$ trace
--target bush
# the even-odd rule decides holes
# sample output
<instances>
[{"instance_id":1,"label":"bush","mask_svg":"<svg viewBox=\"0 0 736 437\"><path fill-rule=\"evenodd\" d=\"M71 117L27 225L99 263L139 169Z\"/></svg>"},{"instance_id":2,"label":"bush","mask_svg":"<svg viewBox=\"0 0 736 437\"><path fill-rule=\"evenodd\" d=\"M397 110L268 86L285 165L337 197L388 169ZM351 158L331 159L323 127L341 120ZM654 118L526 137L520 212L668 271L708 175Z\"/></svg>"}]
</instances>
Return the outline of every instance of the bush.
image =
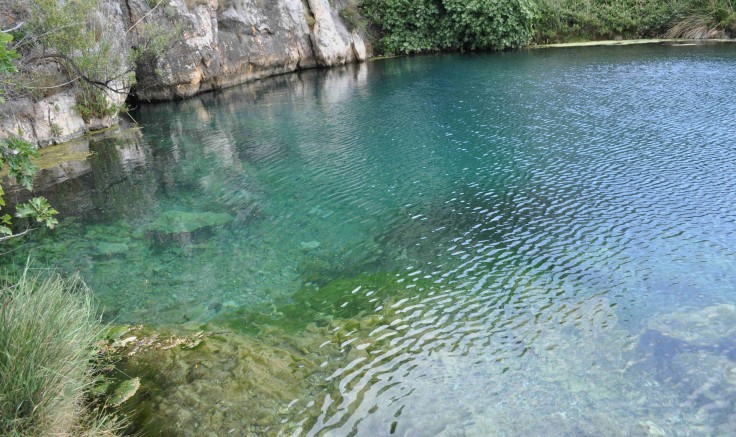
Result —
<instances>
[{"instance_id":1,"label":"bush","mask_svg":"<svg viewBox=\"0 0 736 437\"><path fill-rule=\"evenodd\" d=\"M363 6L366 16L382 31L381 47L385 53L414 53L447 49L467 49L471 50L486 49L500 50L527 44L532 37L535 12L534 4L526 0L392 0L365 0Z\"/></svg>"},{"instance_id":2,"label":"bush","mask_svg":"<svg viewBox=\"0 0 736 437\"><path fill-rule=\"evenodd\" d=\"M736 34L736 14L734 14L735 0L675 0L671 1L655 0L539 0L539 17L536 29L535 41L539 43L605 39L658 37L665 36L671 38L706 38L721 37Z\"/></svg>"},{"instance_id":3,"label":"bush","mask_svg":"<svg viewBox=\"0 0 736 437\"><path fill-rule=\"evenodd\" d=\"M102 335L102 329L96 318L88 290L79 278L63 279L57 275L33 276L26 271L18 282L0 290L0 394L0 435L7 436L88 435L115 435L116 420L99 412L93 412L85 407L85 398L95 379L93 364L97 356L95 346Z\"/></svg>"}]
</instances>

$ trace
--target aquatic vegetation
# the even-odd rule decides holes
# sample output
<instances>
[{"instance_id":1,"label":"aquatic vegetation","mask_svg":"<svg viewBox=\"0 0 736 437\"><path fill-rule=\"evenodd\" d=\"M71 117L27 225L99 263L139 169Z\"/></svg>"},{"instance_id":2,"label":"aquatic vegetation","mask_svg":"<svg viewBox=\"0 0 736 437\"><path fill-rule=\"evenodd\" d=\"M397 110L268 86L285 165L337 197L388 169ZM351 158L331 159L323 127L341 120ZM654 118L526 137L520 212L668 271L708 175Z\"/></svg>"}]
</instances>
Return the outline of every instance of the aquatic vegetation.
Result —
<instances>
[{"instance_id":1,"label":"aquatic vegetation","mask_svg":"<svg viewBox=\"0 0 736 437\"><path fill-rule=\"evenodd\" d=\"M406 294L417 295L417 290L407 289L406 285L398 282L395 274L378 272L362 274L352 277L335 279L323 284L309 283L291 295L267 304L254 307L244 306L233 311L225 312L214 319L212 323L219 323L240 332L256 333L271 326L290 332L303 331L310 324L322 327L338 319L345 320L362 317L375 313L376 308L380 308L390 299L398 300ZM421 281L419 290L427 290L430 286L428 281Z\"/></svg>"},{"instance_id":2,"label":"aquatic vegetation","mask_svg":"<svg viewBox=\"0 0 736 437\"><path fill-rule=\"evenodd\" d=\"M136 394L140 387L140 378L134 378L121 382L112 394L109 399L110 405L115 406L119 406L131 398Z\"/></svg>"},{"instance_id":3,"label":"aquatic vegetation","mask_svg":"<svg viewBox=\"0 0 736 437\"><path fill-rule=\"evenodd\" d=\"M244 434L275 435L283 420L293 415L286 407L293 400L307 395L319 378L307 377L317 370L328 371L320 368L317 343L320 334L277 334L267 342L247 336L221 331L214 325L209 325L207 337L196 348L170 347L183 339L197 338L198 331L183 332L177 335L169 333L154 333L142 334L132 331L139 338L128 347L136 348L135 343L140 342L149 345L131 354L126 354L122 366L125 372L141 378L142 387L147 393L146 398L136 398L128 406L135 416L130 431L156 435L196 436L208 432L225 435L233 429ZM323 348L319 355L335 350L331 348ZM148 342L151 337L158 338L154 343ZM312 352L300 352L308 347Z\"/></svg>"}]
</instances>

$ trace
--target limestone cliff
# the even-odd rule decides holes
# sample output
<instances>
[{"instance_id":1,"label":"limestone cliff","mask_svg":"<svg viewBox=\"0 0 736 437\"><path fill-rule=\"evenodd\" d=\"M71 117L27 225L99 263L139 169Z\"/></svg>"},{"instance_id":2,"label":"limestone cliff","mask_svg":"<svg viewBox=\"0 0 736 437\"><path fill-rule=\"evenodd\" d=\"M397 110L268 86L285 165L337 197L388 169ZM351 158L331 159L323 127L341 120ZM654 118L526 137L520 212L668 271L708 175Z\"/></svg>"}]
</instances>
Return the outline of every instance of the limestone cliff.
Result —
<instances>
[{"instance_id":1,"label":"limestone cliff","mask_svg":"<svg viewBox=\"0 0 736 437\"><path fill-rule=\"evenodd\" d=\"M105 32L112 32L120 36L116 55L128 58L137 41L145 40L148 32L165 30L175 37L170 40L170 46L159 57L139 59L136 70L136 84L129 93L141 101L158 101L185 98L201 92L222 88L269 76L320 66L330 66L365 60L368 55L364 40L357 32L349 31L338 16L344 0L332 0L332 5L326 0L100 0L99 7L105 17ZM74 87L59 87L58 93L34 101L29 98L9 101L0 109L0 134L21 133L25 139L40 146L62 142L118 123L116 118L84 120L77 109ZM122 104L128 94L105 93L112 104Z\"/></svg>"},{"instance_id":2,"label":"limestone cliff","mask_svg":"<svg viewBox=\"0 0 736 437\"><path fill-rule=\"evenodd\" d=\"M365 59L367 55L362 37L357 32L349 32L339 19L338 10L330 6L327 0L170 0L157 5L153 0L126 0L132 24L144 19L154 23L156 27L172 29L179 25L183 35L170 49L157 59L138 63L138 82L132 94L140 100L167 100L191 96L200 92L221 88L264 77L317 66L332 66Z\"/></svg>"}]
</instances>

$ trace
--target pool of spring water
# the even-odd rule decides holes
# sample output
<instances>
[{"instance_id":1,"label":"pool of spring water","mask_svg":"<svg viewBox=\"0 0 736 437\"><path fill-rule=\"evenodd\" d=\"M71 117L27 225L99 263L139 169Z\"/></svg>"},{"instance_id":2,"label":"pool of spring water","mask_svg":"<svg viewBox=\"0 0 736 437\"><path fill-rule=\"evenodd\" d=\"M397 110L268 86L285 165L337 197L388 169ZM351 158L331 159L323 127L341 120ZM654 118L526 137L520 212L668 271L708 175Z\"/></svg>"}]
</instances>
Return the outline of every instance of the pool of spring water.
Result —
<instances>
[{"instance_id":1,"label":"pool of spring water","mask_svg":"<svg viewBox=\"0 0 736 437\"><path fill-rule=\"evenodd\" d=\"M35 184L61 212L61 224L54 232L40 231L7 244L1 262L6 271L21 268L30 255L37 264L83 275L109 322L158 326L207 323L225 327L268 348L288 338L299 381L271 422L251 426L245 413L204 420L211 412L192 403L190 419L212 432L300 435L726 435L736 429L736 290L736 45L657 45L552 49L486 54L454 54L382 60L347 67L287 75L180 102L140 106L131 114L142 126L119 135L66 146L77 160L48 164ZM235 412L242 389L208 395L229 399Z\"/></svg>"}]
</instances>

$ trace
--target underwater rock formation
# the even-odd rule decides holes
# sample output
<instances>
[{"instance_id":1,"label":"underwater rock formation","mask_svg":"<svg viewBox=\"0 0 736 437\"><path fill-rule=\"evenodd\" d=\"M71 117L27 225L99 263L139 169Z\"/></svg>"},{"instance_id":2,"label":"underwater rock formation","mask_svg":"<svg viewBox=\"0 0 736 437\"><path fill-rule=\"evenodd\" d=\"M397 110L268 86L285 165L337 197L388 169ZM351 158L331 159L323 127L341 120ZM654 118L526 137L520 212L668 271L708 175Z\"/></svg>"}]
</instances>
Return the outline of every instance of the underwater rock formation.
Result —
<instances>
[{"instance_id":1,"label":"underwater rock formation","mask_svg":"<svg viewBox=\"0 0 736 437\"><path fill-rule=\"evenodd\" d=\"M157 217L149 224L147 230L167 234L191 233L203 229L215 226L220 226L231 222L235 219L229 215L224 213L204 212L172 211L165 211Z\"/></svg>"}]
</instances>

